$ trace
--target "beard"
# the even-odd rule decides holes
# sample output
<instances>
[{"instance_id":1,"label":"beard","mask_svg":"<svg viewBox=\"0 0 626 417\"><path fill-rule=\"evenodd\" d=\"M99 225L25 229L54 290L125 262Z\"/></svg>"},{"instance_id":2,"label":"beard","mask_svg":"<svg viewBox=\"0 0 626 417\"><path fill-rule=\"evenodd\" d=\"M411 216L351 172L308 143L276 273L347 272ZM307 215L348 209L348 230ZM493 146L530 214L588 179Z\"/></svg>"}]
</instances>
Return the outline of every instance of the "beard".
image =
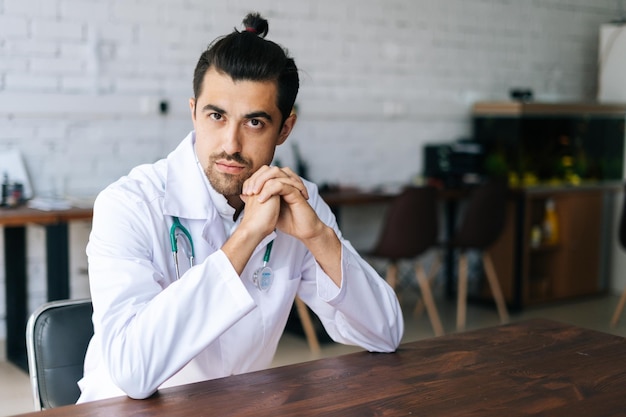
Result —
<instances>
[{"instance_id":1,"label":"beard","mask_svg":"<svg viewBox=\"0 0 626 417\"><path fill-rule=\"evenodd\" d=\"M204 171L212 187L218 192L226 197L231 196L239 196L242 192L243 184L252 174L251 170L252 166L252 162L245 158L240 154L238 153L231 155L225 153L210 155L208 167ZM236 162L242 165L246 168L240 175L234 175L222 173L215 170L215 165L216 161L222 159Z\"/></svg>"}]
</instances>

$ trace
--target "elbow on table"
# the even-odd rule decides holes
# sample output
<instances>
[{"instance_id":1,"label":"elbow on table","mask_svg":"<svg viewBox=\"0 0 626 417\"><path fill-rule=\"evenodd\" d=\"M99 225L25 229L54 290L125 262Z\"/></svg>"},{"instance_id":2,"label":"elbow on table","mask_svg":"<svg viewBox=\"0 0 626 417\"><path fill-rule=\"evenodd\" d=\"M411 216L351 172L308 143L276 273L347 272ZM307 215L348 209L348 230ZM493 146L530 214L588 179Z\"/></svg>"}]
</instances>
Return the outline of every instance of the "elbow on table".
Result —
<instances>
[{"instance_id":1,"label":"elbow on table","mask_svg":"<svg viewBox=\"0 0 626 417\"><path fill-rule=\"evenodd\" d=\"M136 381L133 383L123 383L116 382L117 385L129 398L139 400L146 399L153 395L157 390L157 388L145 386L137 386Z\"/></svg>"},{"instance_id":2,"label":"elbow on table","mask_svg":"<svg viewBox=\"0 0 626 417\"><path fill-rule=\"evenodd\" d=\"M111 376L114 384L128 396L133 399L145 399L153 395L157 391L158 387L155 383L147 379L145 372L126 370L127 371L115 372L111 372Z\"/></svg>"},{"instance_id":3,"label":"elbow on table","mask_svg":"<svg viewBox=\"0 0 626 417\"><path fill-rule=\"evenodd\" d=\"M404 321L401 313L398 313L393 319L380 329L381 338L379 344L379 348L375 351L382 353L392 353L396 351L402 340L404 333Z\"/></svg>"}]
</instances>

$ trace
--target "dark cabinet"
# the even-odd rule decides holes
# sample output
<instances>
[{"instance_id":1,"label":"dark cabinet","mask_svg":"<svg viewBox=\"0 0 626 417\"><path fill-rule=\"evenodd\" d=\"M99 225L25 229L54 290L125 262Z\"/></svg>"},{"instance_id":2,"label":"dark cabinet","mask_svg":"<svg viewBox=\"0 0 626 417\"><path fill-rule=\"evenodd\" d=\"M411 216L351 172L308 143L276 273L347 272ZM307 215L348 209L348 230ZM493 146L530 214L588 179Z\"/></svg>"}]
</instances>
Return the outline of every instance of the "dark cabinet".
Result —
<instances>
[{"instance_id":1,"label":"dark cabinet","mask_svg":"<svg viewBox=\"0 0 626 417\"><path fill-rule=\"evenodd\" d=\"M491 174L508 176L511 190L504 233L491 251L497 273L506 299L513 308L598 293L606 290L606 251L615 241L611 223L615 192L622 188L626 107L625 105L521 103L504 102L500 103L478 103L473 107L473 139L483 145L486 171ZM559 227L557 243L546 244L536 235L540 233L548 199L554 202Z\"/></svg>"}]
</instances>

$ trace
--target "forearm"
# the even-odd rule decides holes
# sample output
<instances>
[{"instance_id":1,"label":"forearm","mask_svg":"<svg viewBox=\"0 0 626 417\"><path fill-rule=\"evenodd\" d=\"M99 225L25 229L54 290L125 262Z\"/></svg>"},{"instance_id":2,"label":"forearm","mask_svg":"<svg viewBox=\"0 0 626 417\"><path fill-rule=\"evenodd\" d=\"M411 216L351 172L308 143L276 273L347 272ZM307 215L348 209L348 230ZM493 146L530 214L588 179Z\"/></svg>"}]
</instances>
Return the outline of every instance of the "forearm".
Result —
<instances>
[{"instance_id":1,"label":"forearm","mask_svg":"<svg viewBox=\"0 0 626 417\"><path fill-rule=\"evenodd\" d=\"M322 321L329 334L336 342L361 346L369 351L388 352L395 350L400 342L404 331L402 312L394 291L378 274L371 266L360 257L348 243L344 241L342 263L343 277L342 288L334 293L329 287L333 285L321 272L317 273L316 284L301 288L300 297L311 305ZM324 286L324 278L328 283Z\"/></svg>"},{"instance_id":2,"label":"forearm","mask_svg":"<svg viewBox=\"0 0 626 417\"><path fill-rule=\"evenodd\" d=\"M323 225L321 229L321 233L309 239L303 240L303 242L323 270L333 281L340 288L342 284L342 277L341 258L342 246L340 241L332 228Z\"/></svg>"},{"instance_id":3,"label":"forearm","mask_svg":"<svg viewBox=\"0 0 626 417\"><path fill-rule=\"evenodd\" d=\"M221 249L229 260L238 275L241 275L250 258L256 247L263 238L250 233L245 228L239 227L224 244Z\"/></svg>"}]
</instances>

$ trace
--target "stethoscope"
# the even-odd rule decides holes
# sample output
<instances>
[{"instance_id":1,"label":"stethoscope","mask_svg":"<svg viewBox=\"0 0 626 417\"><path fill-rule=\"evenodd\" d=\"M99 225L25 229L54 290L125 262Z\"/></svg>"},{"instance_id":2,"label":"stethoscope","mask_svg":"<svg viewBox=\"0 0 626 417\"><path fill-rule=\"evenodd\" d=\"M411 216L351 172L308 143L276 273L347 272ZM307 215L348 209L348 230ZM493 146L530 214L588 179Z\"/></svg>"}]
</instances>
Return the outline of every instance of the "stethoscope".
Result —
<instances>
[{"instance_id":1,"label":"stethoscope","mask_svg":"<svg viewBox=\"0 0 626 417\"><path fill-rule=\"evenodd\" d=\"M189 259L190 267L193 266L195 254L193 242L191 235L187 229L181 224L179 219L177 216L173 216L173 223L169 231L171 245L174 261L177 279L180 279L179 263L178 258L178 237L182 235L187 239L183 240L184 244L181 245L183 250Z\"/></svg>"},{"instance_id":2,"label":"stethoscope","mask_svg":"<svg viewBox=\"0 0 626 417\"><path fill-rule=\"evenodd\" d=\"M190 233L180 222L178 216L172 216L173 222L169 232L177 279L180 279L180 274L178 256L178 237L183 236L186 238L181 241L183 251L189 258L190 267L193 267L195 255L193 240ZM271 286L273 281L273 270L268 266L274 241L273 240L268 243L263 258L263 265L253 273L253 282L259 290L264 291L268 290Z\"/></svg>"}]
</instances>

